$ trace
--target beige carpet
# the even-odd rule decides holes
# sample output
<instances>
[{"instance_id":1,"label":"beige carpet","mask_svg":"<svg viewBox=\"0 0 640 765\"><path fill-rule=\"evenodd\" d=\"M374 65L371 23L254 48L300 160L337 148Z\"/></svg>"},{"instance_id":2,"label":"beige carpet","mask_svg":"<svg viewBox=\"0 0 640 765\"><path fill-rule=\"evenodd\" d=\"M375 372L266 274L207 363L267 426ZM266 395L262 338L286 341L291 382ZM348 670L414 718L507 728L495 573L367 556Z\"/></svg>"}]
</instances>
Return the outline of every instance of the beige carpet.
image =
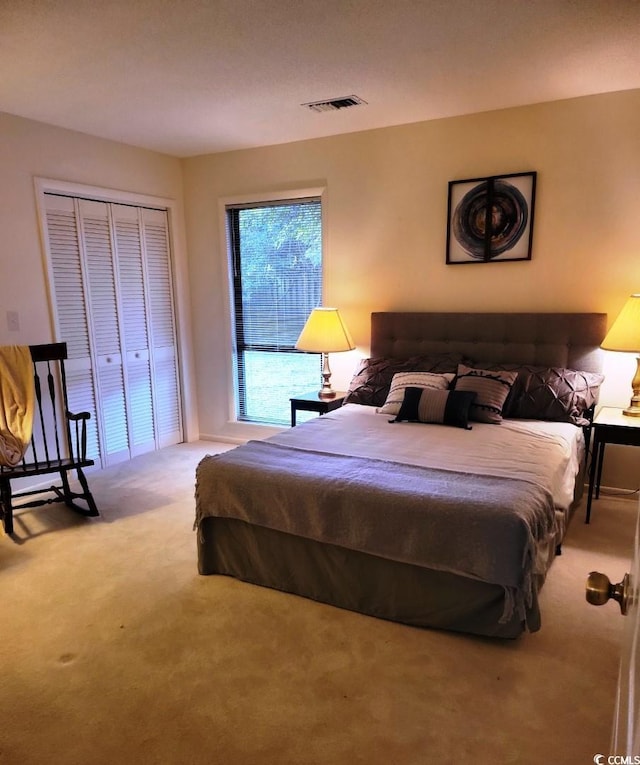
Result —
<instances>
[{"instance_id":1,"label":"beige carpet","mask_svg":"<svg viewBox=\"0 0 640 765\"><path fill-rule=\"evenodd\" d=\"M545 763L587 765L596 753L608 753L623 620L614 603L598 609L584 603L584 581L590 569L600 569L617 582L629 567L637 503L623 498L601 498L594 506L592 525L584 525L582 507L573 520L563 554L554 563L542 595L543 630L506 642L407 627L366 617L222 577L199 577L196 568L193 489L195 465L204 454L221 450L221 445L203 443L173 447L90 476L102 518L84 520L59 505L21 512L16 519L16 540L0 537L0 762L9 765L120 765L137 764L244 765L490 763Z\"/></svg>"}]
</instances>

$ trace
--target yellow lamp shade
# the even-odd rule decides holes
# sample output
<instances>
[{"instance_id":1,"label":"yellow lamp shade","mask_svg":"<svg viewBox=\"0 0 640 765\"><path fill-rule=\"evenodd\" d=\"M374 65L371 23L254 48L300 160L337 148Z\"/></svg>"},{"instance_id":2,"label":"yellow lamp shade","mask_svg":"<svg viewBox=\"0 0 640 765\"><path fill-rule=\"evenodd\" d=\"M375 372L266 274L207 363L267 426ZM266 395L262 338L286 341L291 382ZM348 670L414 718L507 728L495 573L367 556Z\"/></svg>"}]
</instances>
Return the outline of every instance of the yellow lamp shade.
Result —
<instances>
[{"instance_id":1,"label":"yellow lamp shade","mask_svg":"<svg viewBox=\"0 0 640 765\"><path fill-rule=\"evenodd\" d=\"M632 294L627 301L601 344L601 348L605 350L640 354L640 299L640 294ZM636 359L637 363L635 374L631 384L633 394L629 406L622 411L624 415L636 417L640 417L640 355Z\"/></svg>"},{"instance_id":2,"label":"yellow lamp shade","mask_svg":"<svg viewBox=\"0 0 640 765\"><path fill-rule=\"evenodd\" d=\"M628 299L623 308L610 329L601 345L603 349L612 351L640 353L640 294L633 294Z\"/></svg>"},{"instance_id":3,"label":"yellow lamp shade","mask_svg":"<svg viewBox=\"0 0 640 765\"><path fill-rule=\"evenodd\" d=\"M312 310L296 343L296 348L307 352L326 353L348 351L356 348L337 308L320 307Z\"/></svg>"}]
</instances>

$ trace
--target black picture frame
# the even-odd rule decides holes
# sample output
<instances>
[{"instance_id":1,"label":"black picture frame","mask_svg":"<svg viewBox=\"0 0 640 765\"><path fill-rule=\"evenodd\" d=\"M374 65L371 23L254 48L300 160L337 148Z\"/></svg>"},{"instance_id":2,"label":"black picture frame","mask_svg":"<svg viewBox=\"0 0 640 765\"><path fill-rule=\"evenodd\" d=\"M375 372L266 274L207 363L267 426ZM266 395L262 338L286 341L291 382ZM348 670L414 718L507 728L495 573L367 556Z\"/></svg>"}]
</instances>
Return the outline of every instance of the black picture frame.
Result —
<instances>
[{"instance_id":1,"label":"black picture frame","mask_svg":"<svg viewBox=\"0 0 640 765\"><path fill-rule=\"evenodd\" d=\"M446 263L451 265L462 264L532 260L532 249L535 197L537 174L534 170L529 172L515 173L452 181L448 185L448 199Z\"/></svg>"}]
</instances>

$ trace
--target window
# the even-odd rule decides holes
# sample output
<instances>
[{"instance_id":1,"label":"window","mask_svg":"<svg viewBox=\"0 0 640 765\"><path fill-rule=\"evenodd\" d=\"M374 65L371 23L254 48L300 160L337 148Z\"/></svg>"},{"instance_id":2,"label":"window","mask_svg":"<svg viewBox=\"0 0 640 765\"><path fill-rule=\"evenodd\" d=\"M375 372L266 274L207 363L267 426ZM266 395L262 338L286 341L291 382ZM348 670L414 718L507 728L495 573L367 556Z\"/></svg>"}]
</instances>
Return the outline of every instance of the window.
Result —
<instances>
[{"instance_id":1,"label":"window","mask_svg":"<svg viewBox=\"0 0 640 765\"><path fill-rule=\"evenodd\" d=\"M233 281L233 300L235 343L236 413L238 420L275 424L288 424L290 419L289 397L320 386L320 355L303 353L295 350L295 343L311 310L321 304L322 286L322 228L320 199L316 197L275 202L226 206Z\"/></svg>"}]
</instances>

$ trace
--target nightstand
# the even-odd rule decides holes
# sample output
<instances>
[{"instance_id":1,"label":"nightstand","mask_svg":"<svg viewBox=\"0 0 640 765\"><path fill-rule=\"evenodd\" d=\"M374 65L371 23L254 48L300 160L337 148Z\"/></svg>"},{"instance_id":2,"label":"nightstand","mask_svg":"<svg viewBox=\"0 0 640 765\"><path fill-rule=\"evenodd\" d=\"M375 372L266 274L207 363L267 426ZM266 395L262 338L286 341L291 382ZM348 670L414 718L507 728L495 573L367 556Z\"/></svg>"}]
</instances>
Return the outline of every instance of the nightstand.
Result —
<instances>
[{"instance_id":1,"label":"nightstand","mask_svg":"<svg viewBox=\"0 0 640 765\"><path fill-rule=\"evenodd\" d=\"M341 407L347 392L340 391L336 391L336 395L332 398L321 398L315 390L314 392L308 393L290 398L291 406L291 425L293 428L296 424L296 412L299 410L317 412L320 416Z\"/></svg>"},{"instance_id":2,"label":"nightstand","mask_svg":"<svg viewBox=\"0 0 640 765\"><path fill-rule=\"evenodd\" d=\"M593 421L593 448L589 476L589 484L585 522L590 523L591 505L595 489L595 499L599 498L600 487L605 447L607 443L623 445L640 446L640 417L634 417L623 415L621 409L609 407L602 407Z\"/></svg>"}]
</instances>

